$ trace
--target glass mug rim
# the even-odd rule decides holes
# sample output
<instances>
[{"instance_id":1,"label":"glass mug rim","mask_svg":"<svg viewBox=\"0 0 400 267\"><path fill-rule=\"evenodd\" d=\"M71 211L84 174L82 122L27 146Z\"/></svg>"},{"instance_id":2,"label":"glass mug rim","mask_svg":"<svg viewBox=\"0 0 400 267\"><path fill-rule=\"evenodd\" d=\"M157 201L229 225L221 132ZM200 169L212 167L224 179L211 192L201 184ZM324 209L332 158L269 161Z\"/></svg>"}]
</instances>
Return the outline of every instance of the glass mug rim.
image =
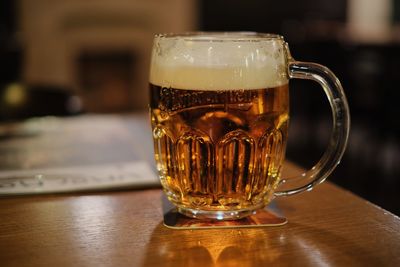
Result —
<instances>
[{"instance_id":1,"label":"glass mug rim","mask_svg":"<svg viewBox=\"0 0 400 267\"><path fill-rule=\"evenodd\" d=\"M209 32L201 31L192 31L194 32L172 33L166 33L156 34L154 37L155 40L160 40L164 39L171 40L180 40L198 42L254 42L277 41L284 41L284 37L281 35L273 33L264 33L248 31L213 31Z\"/></svg>"}]
</instances>

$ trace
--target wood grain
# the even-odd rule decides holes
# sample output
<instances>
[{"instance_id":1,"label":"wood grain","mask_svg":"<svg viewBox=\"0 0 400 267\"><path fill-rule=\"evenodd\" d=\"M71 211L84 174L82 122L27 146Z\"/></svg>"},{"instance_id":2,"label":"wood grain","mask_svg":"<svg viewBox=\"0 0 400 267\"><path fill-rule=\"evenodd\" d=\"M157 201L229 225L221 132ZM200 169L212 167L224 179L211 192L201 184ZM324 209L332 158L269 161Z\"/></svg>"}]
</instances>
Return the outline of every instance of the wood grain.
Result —
<instances>
[{"instance_id":1,"label":"wood grain","mask_svg":"<svg viewBox=\"0 0 400 267\"><path fill-rule=\"evenodd\" d=\"M264 266L268 265L293 266L395 266L400 264L400 220L392 214L373 205L329 183L325 183L312 192L277 200L278 205L290 221L287 225L279 227L239 229L199 230L172 230L162 226L162 215L161 190L155 189L151 190L78 195L38 196L1 199L0 204L0 259L2 266Z\"/></svg>"}]
</instances>

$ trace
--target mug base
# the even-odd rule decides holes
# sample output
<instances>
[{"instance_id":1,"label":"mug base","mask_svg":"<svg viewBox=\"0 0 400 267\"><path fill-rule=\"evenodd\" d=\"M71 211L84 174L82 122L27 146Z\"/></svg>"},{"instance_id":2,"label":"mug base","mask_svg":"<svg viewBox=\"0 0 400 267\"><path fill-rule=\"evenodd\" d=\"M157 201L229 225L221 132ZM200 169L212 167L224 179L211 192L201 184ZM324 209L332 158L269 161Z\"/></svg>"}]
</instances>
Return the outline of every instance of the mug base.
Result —
<instances>
[{"instance_id":1,"label":"mug base","mask_svg":"<svg viewBox=\"0 0 400 267\"><path fill-rule=\"evenodd\" d=\"M256 207L252 207L252 209L233 210L225 211L212 211L193 209L189 208L177 207L178 212L188 217L198 219L202 219L225 220L235 220L243 218L252 215L256 214L257 210L263 208L264 206L265 205L261 205Z\"/></svg>"}]
</instances>

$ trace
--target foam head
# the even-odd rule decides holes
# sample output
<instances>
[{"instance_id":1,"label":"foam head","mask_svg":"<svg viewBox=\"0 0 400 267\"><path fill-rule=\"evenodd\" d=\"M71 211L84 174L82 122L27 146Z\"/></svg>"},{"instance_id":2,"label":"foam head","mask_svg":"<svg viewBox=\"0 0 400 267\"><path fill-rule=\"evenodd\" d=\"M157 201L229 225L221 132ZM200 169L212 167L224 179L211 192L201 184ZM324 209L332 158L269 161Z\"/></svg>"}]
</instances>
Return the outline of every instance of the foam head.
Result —
<instances>
[{"instance_id":1,"label":"foam head","mask_svg":"<svg viewBox=\"0 0 400 267\"><path fill-rule=\"evenodd\" d=\"M205 90L257 89L275 87L288 83L286 63L286 56L284 50L284 41L280 36L270 35L220 33L207 35L199 34L178 36L172 35L166 35L156 36L153 48L150 75L150 82L155 85L180 89Z\"/></svg>"}]
</instances>

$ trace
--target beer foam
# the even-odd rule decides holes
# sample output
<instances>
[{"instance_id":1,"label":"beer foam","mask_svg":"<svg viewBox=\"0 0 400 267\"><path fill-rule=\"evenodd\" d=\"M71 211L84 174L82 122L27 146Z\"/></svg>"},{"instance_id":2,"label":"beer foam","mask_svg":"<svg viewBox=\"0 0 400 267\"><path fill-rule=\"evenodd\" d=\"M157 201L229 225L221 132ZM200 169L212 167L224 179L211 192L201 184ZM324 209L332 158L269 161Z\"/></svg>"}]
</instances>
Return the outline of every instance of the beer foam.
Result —
<instances>
[{"instance_id":1,"label":"beer foam","mask_svg":"<svg viewBox=\"0 0 400 267\"><path fill-rule=\"evenodd\" d=\"M150 72L150 82L155 85L179 89L204 90L224 90L247 89L257 89L275 87L288 83L285 55L283 48L283 40L279 39L258 39L250 40L232 39L230 42L222 41L219 36L218 41L210 39L202 39L200 36L195 39L174 39L168 40L168 38L156 40L153 48L152 65Z\"/></svg>"}]
</instances>

